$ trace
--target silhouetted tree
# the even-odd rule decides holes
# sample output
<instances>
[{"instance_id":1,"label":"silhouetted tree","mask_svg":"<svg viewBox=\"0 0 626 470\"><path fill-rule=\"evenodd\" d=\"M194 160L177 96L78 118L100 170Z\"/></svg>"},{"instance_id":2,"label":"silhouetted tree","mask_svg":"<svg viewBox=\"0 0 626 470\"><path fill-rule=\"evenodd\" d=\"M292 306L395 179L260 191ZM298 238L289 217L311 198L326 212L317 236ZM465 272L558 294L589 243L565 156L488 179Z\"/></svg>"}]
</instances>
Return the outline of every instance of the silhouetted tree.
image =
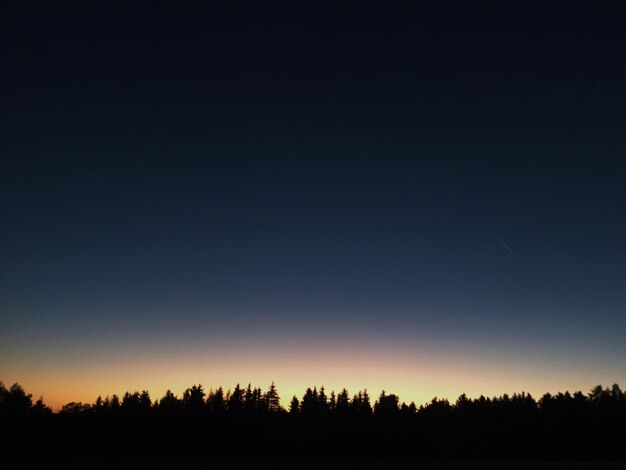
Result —
<instances>
[{"instance_id":1,"label":"silhouetted tree","mask_svg":"<svg viewBox=\"0 0 626 470\"><path fill-rule=\"evenodd\" d=\"M295 395L294 395L290 403L289 412L291 415L295 415L299 413L299 409L300 405L299 401Z\"/></svg>"},{"instance_id":2,"label":"silhouetted tree","mask_svg":"<svg viewBox=\"0 0 626 470\"><path fill-rule=\"evenodd\" d=\"M407 418L412 416L413 415L417 412L417 409L413 401L408 406L404 401L400 406L400 413L403 417Z\"/></svg>"},{"instance_id":3,"label":"silhouetted tree","mask_svg":"<svg viewBox=\"0 0 626 470\"><path fill-rule=\"evenodd\" d=\"M250 383L249 383L245 391L244 398L244 408L247 413L250 414L254 413L256 406L254 392Z\"/></svg>"},{"instance_id":4,"label":"silhouetted tree","mask_svg":"<svg viewBox=\"0 0 626 470\"><path fill-rule=\"evenodd\" d=\"M219 416L223 415L226 409L226 403L223 389L220 385L217 390L210 392L207 400L207 404L210 412L215 416Z\"/></svg>"},{"instance_id":5,"label":"silhouetted tree","mask_svg":"<svg viewBox=\"0 0 626 470\"><path fill-rule=\"evenodd\" d=\"M264 394L263 394L261 389L258 387L252 388L251 384L248 384L244 396L245 401L244 405L244 409L247 414L252 415L259 412L264 412L268 411L268 404Z\"/></svg>"},{"instance_id":6,"label":"silhouetted tree","mask_svg":"<svg viewBox=\"0 0 626 470\"><path fill-rule=\"evenodd\" d=\"M620 387L617 383L614 383L611 388L610 392L611 396L614 400L619 400L623 399L624 395Z\"/></svg>"},{"instance_id":7,"label":"silhouetted tree","mask_svg":"<svg viewBox=\"0 0 626 470\"><path fill-rule=\"evenodd\" d=\"M278 412L282 410L282 408L280 405L280 398L278 394L277 389L273 381L269 388L264 397L264 399L267 405L268 411L273 412Z\"/></svg>"},{"instance_id":8,"label":"silhouetted tree","mask_svg":"<svg viewBox=\"0 0 626 470\"><path fill-rule=\"evenodd\" d=\"M462 393L457 399L455 406L457 410L462 410L470 407L472 403L468 398L466 394Z\"/></svg>"},{"instance_id":9,"label":"silhouetted tree","mask_svg":"<svg viewBox=\"0 0 626 470\"><path fill-rule=\"evenodd\" d=\"M312 389L308 387L300 403L300 411L303 415L310 416L316 415L318 411L319 407L317 392L316 388Z\"/></svg>"},{"instance_id":10,"label":"silhouetted tree","mask_svg":"<svg viewBox=\"0 0 626 470\"><path fill-rule=\"evenodd\" d=\"M96 413L101 414L105 412L106 410L105 406L104 401L101 396L102 395L98 395L98 396L92 407L92 408Z\"/></svg>"},{"instance_id":11,"label":"silhouetted tree","mask_svg":"<svg viewBox=\"0 0 626 470\"><path fill-rule=\"evenodd\" d=\"M136 391L132 393L126 392L123 396L121 406L122 413L130 414L137 414L143 411L143 407L141 401L141 396L139 392Z\"/></svg>"},{"instance_id":12,"label":"silhouetted tree","mask_svg":"<svg viewBox=\"0 0 626 470\"><path fill-rule=\"evenodd\" d=\"M398 404L399 400L398 396L393 394L387 395L383 389L379 398L375 403L374 408L374 414L377 416L393 416L399 412L399 408Z\"/></svg>"},{"instance_id":13,"label":"silhouetted tree","mask_svg":"<svg viewBox=\"0 0 626 470\"><path fill-rule=\"evenodd\" d=\"M434 397L428 404L420 406L418 411L428 418L436 420L442 420L445 422L446 418L450 415L452 408L448 400L446 399L438 399L438 397Z\"/></svg>"},{"instance_id":14,"label":"silhouetted tree","mask_svg":"<svg viewBox=\"0 0 626 470\"><path fill-rule=\"evenodd\" d=\"M174 415L182 410L182 401L168 389L163 396L158 402L157 408L161 413L169 415Z\"/></svg>"},{"instance_id":15,"label":"silhouetted tree","mask_svg":"<svg viewBox=\"0 0 626 470\"><path fill-rule=\"evenodd\" d=\"M367 389L364 389L362 396L362 400L360 405L362 413L366 415L371 415L372 413L372 407L370 402L370 398Z\"/></svg>"},{"instance_id":16,"label":"silhouetted tree","mask_svg":"<svg viewBox=\"0 0 626 470\"><path fill-rule=\"evenodd\" d=\"M337 415L345 416L349 412L350 406L350 401L348 392L344 387L337 396L336 402L335 411Z\"/></svg>"},{"instance_id":17,"label":"silhouetted tree","mask_svg":"<svg viewBox=\"0 0 626 470\"><path fill-rule=\"evenodd\" d=\"M18 383L14 383L8 390L1 381L0 382L0 414L10 414L8 415L24 414L28 412L32 406L32 394L26 394L22 387Z\"/></svg>"},{"instance_id":18,"label":"silhouetted tree","mask_svg":"<svg viewBox=\"0 0 626 470\"><path fill-rule=\"evenodd\" d=\"M353 398L351 404L352 409L357 415L364 416L372 416L372 408L369 395L366 389L363 391L359 391Z\"/></svg>"},{"instance_id":19,"label":"silhouetted tree","mask_svg":"<svg viewBox=\"0 0 626 470\"><path fill-rule=\"evenodd\" d=\"M591 401L597 401L601 398L604 391L602 385L595 385L591 390L588 395Z\"/></svg>"},{"instance_id":20,"label":"silhouetted tree","mask_svg":"<svg viewBox=\"0 0 626 470\"><path fill-rule=\"evenodd\" d=\"M336 395L334 390L332 390L328 402L328 408L331 413L333 413L335 412L336 404L336 399L337 401Z\"/></svg>"},{"instance_id":21,"label":"silhouetted tree","mask_svg":"<svg viewBox=\"0 0 626 470\"><path fill-rule=\"evenodd\" d=\"M115 394L111 396L110 405L110 411L114 414L118 412L121 408L119 397Z\"/></svg>"},{"instance_id":22,"label":"silhouetted tree","mask_svg":"<svg viewBox=\"0 0 626 470\"><path fill-rule=\"evenodd\" d=\"M33 413L41 415L44 414L51 414L52 410L44 403L43 397L40 397L33 406L32 409Z\"/></svg>"},{"instance_id":23,"label":"silhouetted tree","mask_svg":"<svg viewBox=\"0 0 626 470\"><path fill-rule=\"evenodd\" d=\"M152 406L152 401L148 391L144 390L139 394L139 406L142 412L149 412Z\"/></svg>"},{"instance_id":24,"label":"silhouetted tree","mask_svg":"<svg viewBox=\"0 0 626 470\"><path fill-rule=\"evenodd\" d=\"M244 392L241 388L239 383L237 383L236 387L230 394L228 398L228 408L229 412L235 415L239 414L243 411L244 407Z\"/></svg>"},{"instance_id":25,"label":"silhouetted tree","mask_svg":"<svg viewBox=\"0 0 626 470\"><path fill-rule=\"evenodd\" d=\"M187 413L200 413L205 407L205 403L204 399L206 395L202 385L198 384L186 389L183 393L182 401L183 411ZM222 398L223 400L223 393Z\"/></svg>"}]
</instances>

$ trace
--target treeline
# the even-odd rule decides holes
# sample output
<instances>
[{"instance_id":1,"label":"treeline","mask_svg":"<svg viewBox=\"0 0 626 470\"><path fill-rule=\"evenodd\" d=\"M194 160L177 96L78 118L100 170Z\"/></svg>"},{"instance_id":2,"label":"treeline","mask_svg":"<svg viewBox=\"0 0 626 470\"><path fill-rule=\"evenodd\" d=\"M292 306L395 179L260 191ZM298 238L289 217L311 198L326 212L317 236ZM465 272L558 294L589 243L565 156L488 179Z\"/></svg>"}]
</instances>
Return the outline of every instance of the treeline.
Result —
<instances>
[{"instance_id":1,"label":"treeline","mask_svg":"<svg viewBox=\"0 0 626 470\"><path fill-rule=\"evenodd\" d=\"M159 415L195 414L202 416L229 416L256 415L270 413L311 416L340 415L353 415L370 416L374 414L384 415L398 411L416 413L417 409L414 403L398 405L399 399L395 394L388 395L383 391L377 401L372 405L367 390L361 391L351 397L345 388L337 395L333 390L328 396L324 387L308 388L300 400L294 395L286 409L282 406L276 386L273 382L265 393L261 388L249 386L242 388L238 383L233 390L224 391L222 387L206 392L202 385L194 385L184 391L180 398L169 390L160 398L153 401L148 391L126 392L121 398L117 395L97 398L94 403L71 402L62 406L60 413L131 414L146 414L151 412Z\"/></svg>"},{"instance_id":2,"label":"treeline","mask_svg":"<svg viewBox=\"0 0 626 470\"><path fill-rule=\"evenodd\" d=\"M36 452L60 452L65 442L72 442L82 453L210 453L215 456L223 455L275 456L278 448L284 455L377 456L408 456L424 458L474 458L604 460L626 459L626 395L616 383L611 387L596 386L589 392L546 394L537 400L525 392L491 398L482 396L472 399L463 394L454 402L436 398L418 407L413 403L402 403L397 395L383 392L373 401L366 390L351 395L346 389L328 393L324 387L308 388L300 398L293 396L286 407L282 406L277 387L272 383L266 391L250 385L226 391L222 388L206 391L202 385L194 385L178 396L168 390L161 398L153 399L147 391L128 392L121 396L99 397L92 403L68 403L57 413L52 413L41 398L35 402L17 383L8 388L0 382L0 421L0 436L13 452L33 452L32 448L23 444L38 441Z\"/></svg>"},{"instance_id":3,"label":"treeline","mask_svg":"<svg viewBox=\"0 0 626 470\"><path fill-rule=\"evenodd\" d=\"M197 414L207 416L219 416L273 413L309 416L388 416L416 416L480 414L508 410L526 414L563 412L570 413L617 413L626 407L626 394L617 383L611 387L595 386L588 394L567 392L554 395L546 393L538 401L531 395L525 392L491 398L481 396L473 400L462 393L454 403L435 397L429 402L418 407L413 403L401 403L398 395L385 393L384 389L372 405L368 390L361 391L351 396L346 388L337 393L333 390L328 394L324 387L308 388L300 399L293 395L286 410L282 405L277 388L273 382L265 392L258 387L236 385L233 390L224 391L222 387L206 392L201 384L187 388L180 398L168 389L161 398L153 400L147 390L124 393L121 398L117 395L98 397L93 403L71 402L62 406L60 414L145 414L149 413L170 415L179 414ZM52 413L41 397L34 404L32 397L17 383L8 388L0 380L0 416L26 413L37 414Z\"/></svg>"}]
</instances>

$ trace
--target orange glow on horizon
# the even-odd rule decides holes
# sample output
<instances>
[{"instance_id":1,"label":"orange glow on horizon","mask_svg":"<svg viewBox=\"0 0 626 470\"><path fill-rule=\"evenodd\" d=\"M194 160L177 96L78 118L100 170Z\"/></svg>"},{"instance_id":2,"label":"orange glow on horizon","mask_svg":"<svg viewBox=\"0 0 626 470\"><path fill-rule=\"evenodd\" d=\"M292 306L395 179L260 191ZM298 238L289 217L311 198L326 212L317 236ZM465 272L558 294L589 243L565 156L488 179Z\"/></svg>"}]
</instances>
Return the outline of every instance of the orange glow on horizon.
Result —
<instances>
[{"instance_id":1,"label":"orange glow on horizon","mask_svg":"<svg viewBox=\"0 0 626 470\"><path fill-rule=\"evenodd\" d=\"M298 349L252 347L248 349L237 349L235 354L198 348L174 354L170 351L126 357L121 354L111 357L84 357L61 361L47 360L26 364L16 361L4 366L2 379L7 385L17 381L36 399L43 395L44 401L57 412L63 404L73 401L93 403L97 396L122 395L125 391L148 390L153 400L161 397L168 388L180 396L187 387L200 383L208 390L220 386L230 390L237 384L259 386L265 391L273 380L278 388L282 405L287 407L292 396L301 397L307 387L325 386L328 394L333 390L337 392L344 387L352 394L367 388L373 403L382 390L400 395L400 401L414 402L419 406L436 396L454 401L462 392L473 398L482 395L491 396L524 391L532 393L536 398L546 392L587 390L597 383L616 381L600 370L593 378L585 371L553 366L549 364L538 365L530 361L500 362L475 354L429 352L403 347L389 348L360 346L356 345L324 349L304 345Z\"/></svg>"}]
</instances>

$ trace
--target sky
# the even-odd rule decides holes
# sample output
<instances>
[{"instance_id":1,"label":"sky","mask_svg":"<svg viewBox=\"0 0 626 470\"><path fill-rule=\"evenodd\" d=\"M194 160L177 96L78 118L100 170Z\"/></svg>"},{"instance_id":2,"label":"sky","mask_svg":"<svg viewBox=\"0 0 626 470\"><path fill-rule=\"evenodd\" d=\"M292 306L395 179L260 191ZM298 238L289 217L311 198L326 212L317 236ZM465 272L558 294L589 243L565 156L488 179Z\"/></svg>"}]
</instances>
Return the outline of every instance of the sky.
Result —
<instances>
[{"instance_id":1,"label":"sky","mask_svg":"<svg viewBox=\"0 0 626 470\"><path fill-rule=\"evenodd\" d=\"M378 395L383 388L419 405L436 396L450 398L520 392L587 391L596 384L626 383L626 7L618 2L493 2L211 2L205 6L141 2L17 2L2 5L0 25L0 381L17 382L55 408L71 401L93 402L97 396L148 388L154 398L201 382L207 389L251 383L266 388L274 380L285 403L312 385Z\"/></svg>"}]
</instances>

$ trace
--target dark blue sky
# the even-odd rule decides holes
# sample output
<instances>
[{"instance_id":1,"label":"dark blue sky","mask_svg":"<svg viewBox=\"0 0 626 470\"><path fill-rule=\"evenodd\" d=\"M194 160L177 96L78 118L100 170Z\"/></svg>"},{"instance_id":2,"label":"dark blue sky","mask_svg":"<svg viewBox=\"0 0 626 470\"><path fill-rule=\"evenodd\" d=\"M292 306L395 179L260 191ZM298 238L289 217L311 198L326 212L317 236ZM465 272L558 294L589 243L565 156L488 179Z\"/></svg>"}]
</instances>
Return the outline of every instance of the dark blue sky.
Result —
<instances>
[{"instance_id":1,"label":"dark blue sky","mask_svg":"<svg viewBox=\"0 0 626 470\"><path fill-rule=\"evenodd\" d=\"M579 370L584 377L545 386L593 386L596 379L624 380L626 325L626 113L626 8L618 3L499 4L332 2L252 4L220 1L199 9L179 5L22 2L2 7L0 94L0 341L0 370L26 383L46 355L79 356L97 342L99 354L132 344L135 353L212 338L297 343L300 336L322 348L358 339L360 345L427 343L496 359L532 352L525 364L557 357L554 368L576 367L577 353L607 366L596 376L597 366Z\"/></svg>"}]
</instances>

